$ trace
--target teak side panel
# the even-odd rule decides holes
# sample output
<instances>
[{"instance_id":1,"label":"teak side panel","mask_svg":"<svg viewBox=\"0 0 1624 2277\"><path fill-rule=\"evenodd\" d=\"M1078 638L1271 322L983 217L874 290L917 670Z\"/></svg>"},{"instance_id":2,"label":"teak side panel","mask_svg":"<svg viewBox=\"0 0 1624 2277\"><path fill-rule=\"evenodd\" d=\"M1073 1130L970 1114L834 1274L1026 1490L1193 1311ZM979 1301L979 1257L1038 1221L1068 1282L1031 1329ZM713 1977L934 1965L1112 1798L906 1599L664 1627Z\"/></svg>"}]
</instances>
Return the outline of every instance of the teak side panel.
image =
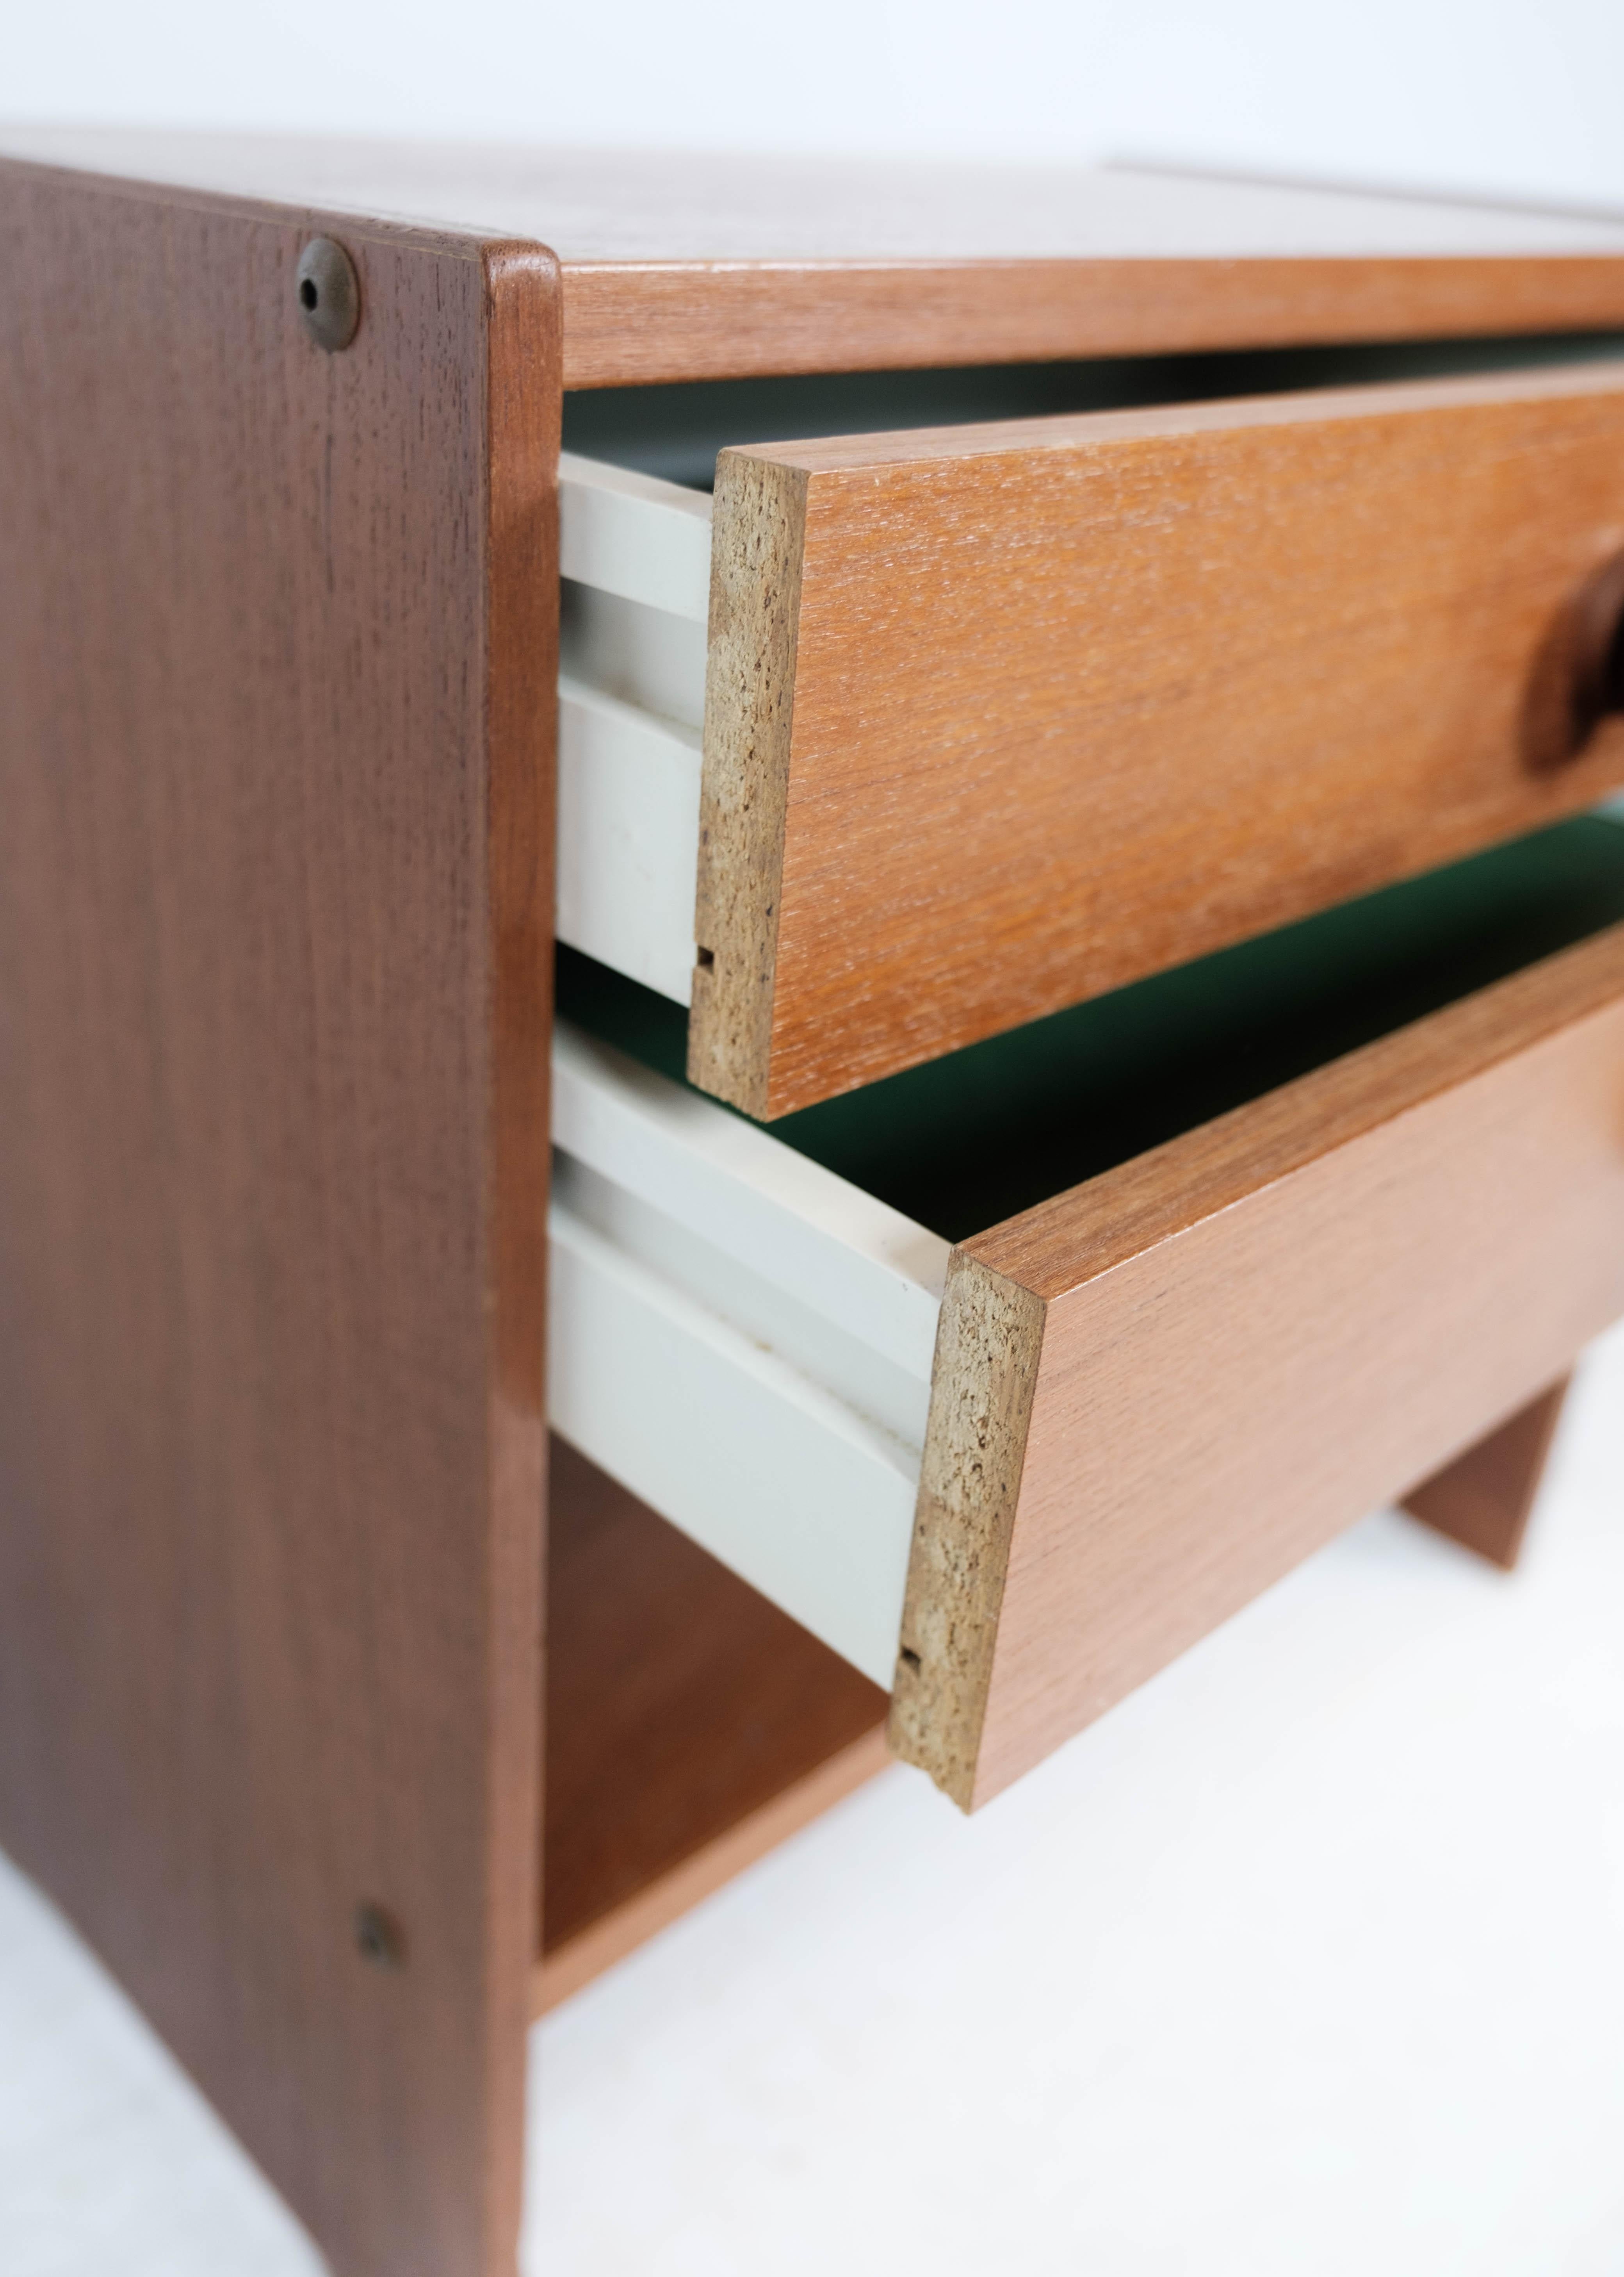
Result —
<instances>
[{"instance_id":1,"label":"teak side panel","mask_svg":"<svg viewBox=\"0 0 1624 2277\"><path fill-rule=\"evenodd\" d=\"M1624 1306L1624 928L1616 928L996 1228L955 1252L946 1296L891 1727L893 1744L968 1809L987 1800L1362 1513L1402 1494L1531 1401ZM957 1504L930 1488L965 1411L980 1413L978 1471ZM976 1309L1024 1333L951 1336Z\"/></svg>"},{"instance_id":2,"label":"teak side panel","mask_svg":"<svg viewBox=\"0 0 1624 2277\"><path fill-rule=\"evenodd\" d=\"M714 963L694 1003L692 1077L755 1115L776 1116L1577 810L1624 778L1624 721L1590 722L1605 638L1624 588L1624 378L1589 369L725 452L716 498L717 609L726 629L725 564L776 554L792 564L749 624L755 677L712 677L707 708L700 896ZM760 844L782 814L775 861Z\"/></svg>"},{"instance_id":3,"label":"teak side panel","mask_svg":"<svg viewBox=\"0 0 1624 2277\"><path fill-rule=\"evenodd\" d=\"M543 251L331 221L360 270L363 316L353 346L330 357L307 339L293 292L296 259L320 217L118 188L0 168L7 270L0 391L0 1842L57 1898L141 2005L342 2272L377 2277L512 2277L520 2203L524 2058L537 1906L544 1262L558 354L557 264ZM360 1906L382 1908L384 1967L359 1950Z\"/></svg>"}]
</instances>

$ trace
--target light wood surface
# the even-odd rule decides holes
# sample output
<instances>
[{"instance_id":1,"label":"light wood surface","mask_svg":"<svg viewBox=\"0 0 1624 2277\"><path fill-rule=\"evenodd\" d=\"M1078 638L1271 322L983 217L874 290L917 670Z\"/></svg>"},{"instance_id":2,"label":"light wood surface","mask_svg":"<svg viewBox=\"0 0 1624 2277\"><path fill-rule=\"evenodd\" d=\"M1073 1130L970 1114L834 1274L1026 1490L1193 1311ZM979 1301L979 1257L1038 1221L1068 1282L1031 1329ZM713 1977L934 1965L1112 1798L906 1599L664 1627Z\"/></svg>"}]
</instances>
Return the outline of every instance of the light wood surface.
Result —
<instances>
[{"instance_id":1,"label":"light wood surface","mask_svg":"<svg viewBox=\"0 0 1624 2277\"><path fill-rule=\"evenodd\" d=\"M1590 716L1624 583L1624 376L1608 365L725 451L717 468L690 1077L755 1115L774 1116L1579 809L1624 778L1624 721Z\"/></svg>"},{"instance_id":2,"label":"light wood surface","mask_svg":"<svg viewBox=\"0 0 1624 2277\"><path fill-rule=\"evenodd\" d=\"M0 130L0 148L88 170L547 243L563 264L568 387L785 372L1157 353L1190 348L1607 328L1624 324L1624 216L1537 210L1130 169L1021 168L863 162L13 126Z\"/></svg>"},{"instance_id":3,"label":"light wood surface","mask_svg":"<svg viewBox=\"0 0 1624 2277\"><path fill-rule=\"evenodd\" d=\"M1570 1384L1566 1376L1452 1462L1401 1498L1403 1509L1507 1571L1515 1566Z\"/></svg>"},{"instance_id":4,"label":"light wood surface","mask_svg":"<svg viewBox=\"0 0 1624 2277\"><path fill-rule=\"evenodd\" d=\"M565 1444L554 1439L551 1463L544 1939L535 1997L538 2013L558 2003L889 1762L883 1694L799 1626Z\"/></svg>"},{"instance_id":5,"label":"light wood surface","mask_svg":"<svg viewBox=\"0 0 1624 2277\"><path fill-rule=\"evenodd\" d=\"M987 1800L1347 1523L1430 1475L1558 1378L1588 1339L1624 1312L1624 928L1616 927L995 1228L955 1252L944 1311L891 1727L893 1746L969 1809Z\"/></svg>"},{"instance_id":6,"label":"light wood surface","mask_svg":"<svg viewBox=\"0 0 1624 2277\"><path fill-rule=\"evenodd\" d=\"M0 1841L66 1909L347 2277L512 2277L520 2206L524 2067L537 1905L543 1326L558 333L557 265L536 250L85 185L8 164L0 172L7 260L0 385ZM300 250L315 227L339 234L360 276L362 319L352 347L330 357L307 337L292 289ZM386 1962L357 1949L363 1906Z\"/></svg>"}]
</instances>

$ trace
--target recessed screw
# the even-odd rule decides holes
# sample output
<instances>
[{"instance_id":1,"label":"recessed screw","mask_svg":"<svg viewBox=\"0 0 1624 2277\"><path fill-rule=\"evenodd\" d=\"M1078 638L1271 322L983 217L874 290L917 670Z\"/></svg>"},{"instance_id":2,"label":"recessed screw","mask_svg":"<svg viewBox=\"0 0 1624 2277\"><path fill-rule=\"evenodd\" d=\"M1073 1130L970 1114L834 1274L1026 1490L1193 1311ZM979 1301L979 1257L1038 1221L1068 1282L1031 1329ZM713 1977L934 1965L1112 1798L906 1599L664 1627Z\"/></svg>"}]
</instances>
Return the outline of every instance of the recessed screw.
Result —
<instances>
[{"instance_id":1,"label":"recessed screw","mask_svg":"<svg viewBox=\"0 0 1624 2277\"><path fill-rule=\"evenodd\" d=\"M328 353L346 348L355 335L360 315L360 286L355 270L345 250L333 240L322 237L312 240L301 252L296 272L296 293L301 317L312 340Z\"/></svg>"},{"instance_id":2,"label":"recessed screw","mask_svg":"<svg viewBox=\"0 0 1624 2277\"><path fill-rule=\"evenodd\" d=\"M398 1969L405 1965L406 1942L402 1927L385 1908L374 1902L363 1902L356 1908L353 1926L355 1944L361 1956L374 1966L387 1969Z\"/></svg>"}]
</instances>

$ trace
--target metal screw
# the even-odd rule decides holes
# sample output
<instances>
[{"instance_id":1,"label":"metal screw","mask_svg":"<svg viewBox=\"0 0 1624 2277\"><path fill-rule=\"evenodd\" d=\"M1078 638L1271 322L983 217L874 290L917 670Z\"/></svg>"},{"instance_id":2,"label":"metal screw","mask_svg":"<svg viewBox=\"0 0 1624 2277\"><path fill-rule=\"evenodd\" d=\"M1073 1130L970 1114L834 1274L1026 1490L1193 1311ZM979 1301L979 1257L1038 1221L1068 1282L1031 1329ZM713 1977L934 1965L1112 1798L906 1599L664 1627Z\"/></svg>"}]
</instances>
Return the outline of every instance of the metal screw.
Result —
<instances>
[{"instance_id":1,"label":"metal screw","mask_svg":"<svg viewBox=\"0 0 1624 2277\"><path fill-rule=\"evenodd\" d=\"M322 237L312 240L301 252L296 273L296 292L301 316L311 339L324 351L336 352L346 347L354 337L360 317L360 286L355 270L345 250L333 240Z\"/></svg>"},{"instance_id":2,"label":"metal screw","mask_svg":"<svg viewBox=\"0 0 1624 2277\"><path fill-rule=\"evenodd\" d=\"M372 1902L363 1902L356 1908L353 1927L357 1949L368 1962L380 1969L397 1969L405 1965L406 1940L402 1927L385 1908Z\"/></svg>"}]
</instances>

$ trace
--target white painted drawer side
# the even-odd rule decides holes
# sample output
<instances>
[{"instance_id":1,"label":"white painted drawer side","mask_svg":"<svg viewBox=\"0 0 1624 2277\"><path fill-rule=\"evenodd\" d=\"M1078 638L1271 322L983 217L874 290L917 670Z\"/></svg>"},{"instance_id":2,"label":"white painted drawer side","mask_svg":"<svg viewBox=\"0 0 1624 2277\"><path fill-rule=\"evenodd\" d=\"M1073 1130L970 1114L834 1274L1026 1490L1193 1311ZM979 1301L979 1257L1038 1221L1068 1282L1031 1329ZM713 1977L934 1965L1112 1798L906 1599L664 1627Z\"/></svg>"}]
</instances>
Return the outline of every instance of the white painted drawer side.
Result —
<instances>
[{"instance_id":1,"label":"white painted drawer side","mask_svg":"<svg viewBox=\"0 0 1624 2277\"><path fill-rule=\"evenodd\" d=\"M892 1683L948 1243L745 1121L561 1023L554 1049L556 1179L551 1225L550 1418L566 1439L878 1683Z\"/></svg>"}]
</instances>

